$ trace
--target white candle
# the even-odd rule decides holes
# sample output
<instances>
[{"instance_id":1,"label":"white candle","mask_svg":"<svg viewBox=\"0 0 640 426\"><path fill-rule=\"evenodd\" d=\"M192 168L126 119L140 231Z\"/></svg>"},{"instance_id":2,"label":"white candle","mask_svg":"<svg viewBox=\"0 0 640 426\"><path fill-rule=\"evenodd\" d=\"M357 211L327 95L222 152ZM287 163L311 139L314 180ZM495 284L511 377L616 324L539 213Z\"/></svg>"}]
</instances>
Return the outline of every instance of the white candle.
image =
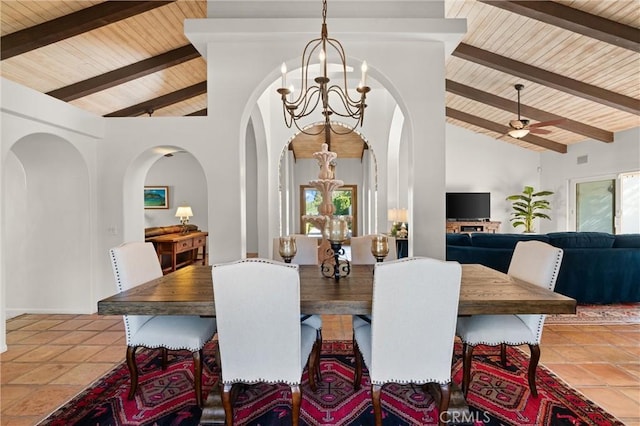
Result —
<instances>
[{"instance_id":1,"label":"white candle","mask_svg":"<svg viewBox=\"0 0 640 426\"><path fill-rule=\"evenodd\" d=\"M368 67L366 61L363 61L361 68L362 73L361 82L362 86L366 86L366 75Z\"/></svg>"},{"instance_id":2,"label":"white candle","mask_svg":"<svg viewBox=\"0 0 640 426\"><path fill-rule=\"evenodd\" d=\"M285 63L283 62L281 66L281 87L284 88L286 87L286 78L287 68Z\"/></svg>"}]
</instances>

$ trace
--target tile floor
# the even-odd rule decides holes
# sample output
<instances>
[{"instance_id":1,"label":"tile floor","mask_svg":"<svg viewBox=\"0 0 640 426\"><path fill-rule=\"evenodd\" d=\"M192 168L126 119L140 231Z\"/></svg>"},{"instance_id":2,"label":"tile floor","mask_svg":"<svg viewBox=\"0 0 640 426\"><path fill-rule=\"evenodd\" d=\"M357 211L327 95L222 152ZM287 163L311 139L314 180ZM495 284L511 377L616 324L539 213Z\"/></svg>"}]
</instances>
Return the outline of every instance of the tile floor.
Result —
<instances>
[{"instance_id":1,"label":"tile floor","mask_svg":"<svg viewBox=\"0 0 640 426\"><path fill-rule=\"evenodd\" d=\"M95 315L24 315L7 321L7 335L8 351L0 355L1 367L1 405L0 424L5 426L22 425L33 425L123 360L125 352L125 343L121 318ZM628 325L564 325L546 324L543 337L541 362L572 386L630 426L640 426L640 324ZM325 315L323 333L326 340L351 338L351 317Z\"/></svg>"}]
</instances>

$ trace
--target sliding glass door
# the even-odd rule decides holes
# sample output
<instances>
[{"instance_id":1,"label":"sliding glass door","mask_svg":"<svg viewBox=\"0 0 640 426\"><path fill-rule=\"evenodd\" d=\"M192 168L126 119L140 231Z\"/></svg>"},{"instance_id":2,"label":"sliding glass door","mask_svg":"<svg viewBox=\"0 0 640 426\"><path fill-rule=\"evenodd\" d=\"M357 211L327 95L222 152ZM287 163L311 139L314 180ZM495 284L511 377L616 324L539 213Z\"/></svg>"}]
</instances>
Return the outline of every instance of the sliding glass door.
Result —
<instances>
[{"instance_id":1,"label":"sliding glass door","mask_svg":"<svg viewBox=\"0 0 640 426\"><path fill-rule=\"evenodd\" d=\"M616 233L640 233L640 171L593 178L571 180L571 192L570 224L569 228L578 231L586 231Z\"/></svg>"},{"instance_id":2,"label":"sliding glass door","mask_svg":"<svg viewBox=\"0 0 640 426\"><path fill-rule=\"evenodd\" d=\"M590 231L614 233L615 203L615 179L607 179L603 180L576 183L576 231Z\"/></svg>"}]
</instances>

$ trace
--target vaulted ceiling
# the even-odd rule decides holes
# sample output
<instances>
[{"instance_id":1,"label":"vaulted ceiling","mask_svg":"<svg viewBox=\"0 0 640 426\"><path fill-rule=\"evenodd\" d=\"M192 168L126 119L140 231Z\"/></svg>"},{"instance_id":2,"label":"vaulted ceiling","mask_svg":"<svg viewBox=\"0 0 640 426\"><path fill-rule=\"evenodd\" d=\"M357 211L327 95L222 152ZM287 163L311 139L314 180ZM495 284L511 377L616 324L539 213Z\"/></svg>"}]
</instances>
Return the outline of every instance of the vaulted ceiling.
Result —
<instances>
[{"instance_id":1,"label":"vaulted ceiling","mask_svg":"<svg viewBox=\"0 0 640 426\"><path fill-rule=\"evenodd\" d=\"M614 142L614 133L640 126L640 9L636 0L495 1L485 0L445 0L446 17L468 19L468 32L446 63L446 114L448 122L527 149L566 152L568 145L592 139L606 143ZM78 107L106 117L207 115L206 64L184 35L183 23L185 18L206 18L207 1L203 0L151 1L36 1L1 0L0 4L1 30L1 73L3 77L65 101ZM517 118L517 94L514 84L524 84L521 94L521 115L533 123L553 121L554 125L542 127L549 133L540 135L529 134L519 140L508 136L509 121Z\"/></svg>"}]
</instances>

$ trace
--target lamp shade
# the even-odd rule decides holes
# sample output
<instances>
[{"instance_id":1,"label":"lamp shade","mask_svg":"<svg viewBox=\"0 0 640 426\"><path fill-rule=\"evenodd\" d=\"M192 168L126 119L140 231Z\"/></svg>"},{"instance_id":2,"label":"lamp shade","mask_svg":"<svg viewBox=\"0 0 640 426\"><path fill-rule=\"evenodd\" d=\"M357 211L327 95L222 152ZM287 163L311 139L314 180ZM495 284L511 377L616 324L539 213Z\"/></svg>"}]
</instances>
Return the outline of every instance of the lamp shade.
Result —
<instances>
[{"instance_id":1,"label":"lamp shade","mask_svg":"<svg viewBox=\"0 0 640 426\"><path fill-rule=\"evenodd\" d=\"M508 132L509 135L514 138L519 139L525 136L529 133L529 130L527 129L513 129Z\"/></svg>"},{"instance_id":2,"label":"lamp shade","mask_svg":"<svg viewBox=\"0 0 640 426\"><path fill-rule=\"evenodd\" d=\"M393 209L389 209L388 212L388 221L396 223L397 222L407 222L408 220L408 214L407 209L399 209L395 208Z\"/></svg>"},{"instance_id":3,"label":"lamp shade","mask_svg":"<svg viewBox=\"0 0 640 426\"><path fill-rule=\"evenodd\" d=\"M403 208L402 209L398 209L398 222L404 222L404 223L408 222L408 213L407 209Z\"/></svg>"},{"instance_id":4,"label":"lamp shade","mask_svg":"<svg viewBox=\"0 0 640 426\"><path fill-rule=\"evenodd\" d=\"M179 206L175 214L175 217L191 217L194 215L190 206Z\"/></svg>"}]
</instances>

